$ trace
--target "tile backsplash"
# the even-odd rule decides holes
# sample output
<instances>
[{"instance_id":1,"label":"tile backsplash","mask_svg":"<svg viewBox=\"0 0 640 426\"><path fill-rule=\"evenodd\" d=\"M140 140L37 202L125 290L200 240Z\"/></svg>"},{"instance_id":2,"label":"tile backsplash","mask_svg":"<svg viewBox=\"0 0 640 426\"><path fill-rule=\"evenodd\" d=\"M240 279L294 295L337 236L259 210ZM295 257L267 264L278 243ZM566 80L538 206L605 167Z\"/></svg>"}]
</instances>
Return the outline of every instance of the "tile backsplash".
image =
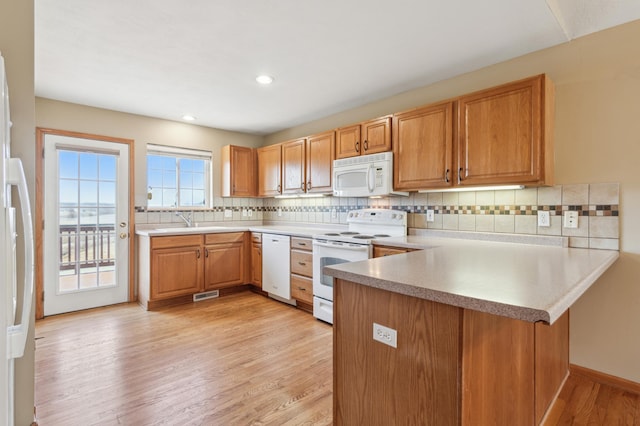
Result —
<instances>
[{"instance_id":1,"label":"tile backsplash","mask_svg":"<svg viewBox=\"0 0 640 426\"><path fill-rule=\"evenodd\" d=\"M454 192L412 193L407 197L396 197L380 199L327 197L283 199L222 198L216 197L213 208L191 212L195 222L253 221L345 224L347 211L364 207L400 209L408 212L408 226L414 228L561 236L569 236L569 246L574 247L619 250L619 183L599 183L595 184L576 184L514 190ZM144 208L136 207L136 224L182 222L173 211L148 211ZM572 229L562 227L562 214L568 210L578 211L579 217L578 228ZM550 227L537 227L537 210L550 211ZM434 210L434 221L427 222L427 210Z\"/></svg>"}]
</instances>

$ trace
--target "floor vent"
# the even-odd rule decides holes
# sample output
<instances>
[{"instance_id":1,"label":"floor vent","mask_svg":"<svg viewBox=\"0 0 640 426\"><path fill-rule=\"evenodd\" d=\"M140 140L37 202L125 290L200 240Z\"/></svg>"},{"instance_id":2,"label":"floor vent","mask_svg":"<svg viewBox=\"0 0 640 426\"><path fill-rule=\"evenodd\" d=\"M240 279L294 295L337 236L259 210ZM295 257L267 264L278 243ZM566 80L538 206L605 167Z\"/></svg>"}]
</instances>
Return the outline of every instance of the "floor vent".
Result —
<instances>
[{"instance_id":1,"label":"floor vent","mask_svg":"<svg viewBox=\"0 0 640 426\"><path fill-rule=\"evenodd\" d=\"M213 291L206 292L195 294L193 296L193 301L195 302L219 297L219 293L218 289Z\"/></svg>"}]
</instances>

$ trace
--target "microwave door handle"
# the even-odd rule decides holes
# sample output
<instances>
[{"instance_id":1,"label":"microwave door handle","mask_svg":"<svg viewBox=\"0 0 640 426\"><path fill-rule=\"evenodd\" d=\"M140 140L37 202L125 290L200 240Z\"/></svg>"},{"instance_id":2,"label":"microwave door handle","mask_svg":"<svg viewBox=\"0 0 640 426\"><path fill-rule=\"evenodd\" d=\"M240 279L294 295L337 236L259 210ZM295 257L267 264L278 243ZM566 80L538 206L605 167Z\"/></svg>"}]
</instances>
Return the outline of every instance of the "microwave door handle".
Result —
<instances>
[{"instance_id":1,"label":"microwave door handle","mask_svg":"<svg viewBox=\"0 0 640 426\"><path fill-rule=\"evenodd\" d=\"M370 164L368 169L367 176L367 188L371 194L372 193L373 193L375 189L375 174L374 165Z\"/></svg>"}]
</instances>

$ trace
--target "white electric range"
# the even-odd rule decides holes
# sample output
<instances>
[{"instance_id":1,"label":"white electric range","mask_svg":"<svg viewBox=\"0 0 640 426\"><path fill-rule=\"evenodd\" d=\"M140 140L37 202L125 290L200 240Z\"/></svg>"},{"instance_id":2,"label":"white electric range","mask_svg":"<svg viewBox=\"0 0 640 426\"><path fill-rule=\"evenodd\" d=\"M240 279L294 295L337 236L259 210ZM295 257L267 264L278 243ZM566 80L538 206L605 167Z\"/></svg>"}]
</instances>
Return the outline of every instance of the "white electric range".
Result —
<instances>
[{"instance_id":1,"label":"white electric range","mask_svg":"<svg viewBox=\"0 0 640 426\"><path fill-rule=\"evenodd\" d=\"M388 209L361 209L348 212L347 217L348 231L313 235L313 283L314 305L313 312L315 317L329 323L333 324L333 277L322 274L323 267L343 263L364 260L371 258L373 240L407 235L407 212Z\"/></svg>"}]
</instances>

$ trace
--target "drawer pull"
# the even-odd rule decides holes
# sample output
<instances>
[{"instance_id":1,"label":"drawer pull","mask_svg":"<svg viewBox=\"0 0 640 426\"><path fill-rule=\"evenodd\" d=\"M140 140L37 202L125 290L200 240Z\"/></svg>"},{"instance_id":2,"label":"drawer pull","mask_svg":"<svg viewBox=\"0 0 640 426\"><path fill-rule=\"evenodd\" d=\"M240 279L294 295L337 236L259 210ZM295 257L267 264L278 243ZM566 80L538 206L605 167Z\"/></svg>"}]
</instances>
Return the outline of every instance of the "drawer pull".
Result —
<instances>
[{"instance_id":1,"label":"drawer pull","mask_svg":"<svg viewBox=\"0 0 640 426\"><path fill-rule=\"evenodd\" d=\"M306 263L304 262L298 262L298 264L302 266L306 266Z\"/></svg>"},{"instance_id":2,"label":"drawer pull","mask_svg":"<svg viewBox=\"0 0 640 426\"><path fill-rule=\"evenodd\" d=\"M302 246L306 246L306 243L304 242L299 242L298 245Z\"/></svg>"},{"instance_id":3,"label":"drawer pull","mask_svg":"<svg viewBox=\"0 0 640 426\"><path fill-rule=\"evenodd\" d=\"M300 287L298 285L298 290L301 291L306 291L306 288Z\"/></svg>"}]
</instances>

